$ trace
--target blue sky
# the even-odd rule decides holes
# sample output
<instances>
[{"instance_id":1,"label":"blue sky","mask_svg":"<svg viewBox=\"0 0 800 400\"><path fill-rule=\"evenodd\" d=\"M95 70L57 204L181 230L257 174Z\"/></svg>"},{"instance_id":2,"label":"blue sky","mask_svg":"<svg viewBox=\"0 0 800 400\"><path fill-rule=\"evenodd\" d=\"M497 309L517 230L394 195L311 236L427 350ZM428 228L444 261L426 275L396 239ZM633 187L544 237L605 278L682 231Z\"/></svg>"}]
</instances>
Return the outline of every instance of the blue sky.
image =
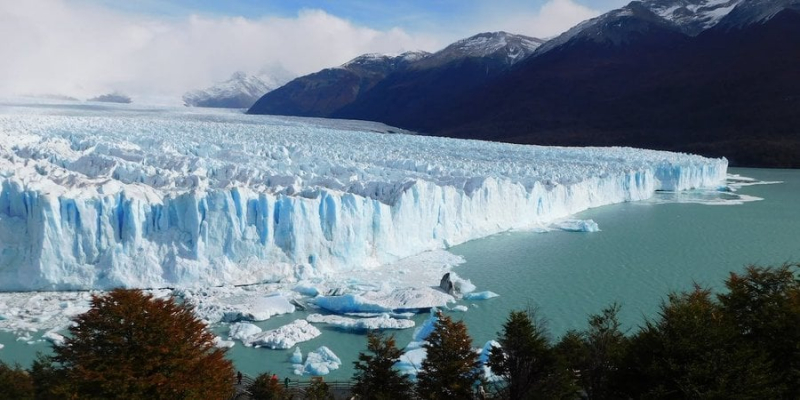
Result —
<instances>
[{"instance_id":1,"label":"blue sky","mask_svg":"<svg viewBox=\"0 0 800 400\"><path fill-rule=\"evenodd\" d=\"M357 24L377 29L387 29L397 27L412 30L425 30L446 29L453 24L475 22L489 9L522 10L533 13L546 4L548 0L417 0L395 1L347 0L136 0L132 1L100 0L108 6L130 12L136 12L177 18L192 14L211 16L243 16L249 18L260 18L272 16L293 17L302 9L319 9ZM604 12L625 5L630 0L575 0L576 3L597 11Z\"/></svg>"},{"instance_id":2,"label":"blue sky","mask_svg":"<svg viewBox=\"0 0 800 400\"><path fill-rule=\"evenodd\" d=\"M625 4L629 0L420 0L398 1L341 0L0 0L0 58L14 62L0 63L0 95L47 93L86 98L110 91L120 91L130 95L159 96L179 101L182 93L223 81L236 71L268 77L301 75L340 65L363 53L396 54L413 50L437 51L456 40L483 32L500 30L542 38L554 37L580 22Z\"/></svg>"}]
</instances>

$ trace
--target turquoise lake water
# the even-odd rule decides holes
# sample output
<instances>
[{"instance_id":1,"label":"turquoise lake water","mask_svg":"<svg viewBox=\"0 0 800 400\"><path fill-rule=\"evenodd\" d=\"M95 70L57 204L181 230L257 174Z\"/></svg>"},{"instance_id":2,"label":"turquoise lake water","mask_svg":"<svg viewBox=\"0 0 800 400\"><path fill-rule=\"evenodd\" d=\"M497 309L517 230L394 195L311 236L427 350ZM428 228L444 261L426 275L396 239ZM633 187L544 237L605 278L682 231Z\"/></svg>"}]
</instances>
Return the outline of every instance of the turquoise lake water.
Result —
<instances>
[{"instance_id":1,"label":"turquoise lake water","mask_svg":"<svg viewBox=\"0 0 800 400\"><path fill-rule=\"evenodd\" d=\"M476 346L494 339L509 311L536 306L540 317L546 318L551 335L556 339L567 330L585 328L588 316L616 301L622 305L620 317L626 328L634 332L647 316L655 316L660 303L670 291L689 290L694 282L720 290L729 271L742 271L746 265L779 265L785 262L800 261L800 170L733 169L729 172L765 181L784 181L778 184L743 187L738 193L760 197L765 200L736 205L628 203L603 207L580 213L577 218L592 219L599 224L601 231L594 233L575 233L555 231L545 233L521 232L504 233L452 247L449 251L462 257L467 261L453 270L460 276L469 279L481 290L490 290L501 295L493 299L460 303L470 307L466 313L452 312L453 318L465 320ZM323 335L314 340L300 344L303 354L325 344L343 360L343 366L329 375L328 380L347 380L352 374L352 363L366 344L364 335L322 326ZM228 353L238 368L251 375L267 371L291 376L290 350L249 349L238 344ZM48 349L45 344L31 345L16 341L14 336L0 332L0 342L6 346L0 352L0 360L29 364L36 352ZM304 317L303 312L273 318L258 325L264 328L273 328ZM405 346L413 333L413 329L393 332L400 346ZM418 326L429 316L423 313L414 318Z\"/></svg>"}]
</instances>

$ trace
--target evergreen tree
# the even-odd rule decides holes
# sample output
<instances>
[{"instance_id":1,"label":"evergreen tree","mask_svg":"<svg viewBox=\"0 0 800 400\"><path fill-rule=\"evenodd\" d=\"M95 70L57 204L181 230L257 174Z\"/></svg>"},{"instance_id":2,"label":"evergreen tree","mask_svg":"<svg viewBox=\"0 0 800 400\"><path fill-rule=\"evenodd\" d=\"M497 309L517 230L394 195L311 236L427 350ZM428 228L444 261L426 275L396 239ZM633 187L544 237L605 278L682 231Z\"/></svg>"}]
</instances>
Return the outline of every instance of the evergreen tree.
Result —
<instances>
[{"instance_id":1,"label":"evergreen tree","mask_svg":"<svg viewBox=\"0 0 800 400\"><path fill-rule=\"evenodd\" d=\"M215 347L213 334L207 331L204 323L195 317L191 306L178 304L172 299L156 299L138 290L117 289L101 296L93 296L90 311L76 317L64 344L53 346L54 355L43 359L33 371L40 375L36 382L54 379L49 395L54 396L53 391L72 391L71 396L83 399L195 399L225 398L231 395L233 390L234 372L230 361L224 359L225 351Z\"/></svg>"},{"instance_id":2,"label":"evergreen tree","mask_svg":"<svg viewBox=\"0 0 800 400\"><path fill-rule=\"evenodd\" d=\"M578 365L581 385L586 393L586 397L591 400L606 399L613 399L619 397L615 387L618 383L617 376L622 364L627 344L627 340L620 329L620 325L617 315L621 307L615 303L602 310L601 314L589 316L589 329L584 336L585 350L583 359Z\"/></svg>"},{"instance_id":3,"label":"evergreen tree","mask_svg":"<svg viewBox=\"0 0 800 400\"><path fill-rule=\"evenodd\" d=\"M472 350L470 337L467 332L466 326L462 321L454 322L451 318L440 313L438 320L424 347L427 354L417 378L418 382L417 388L419 396L425 399L441 400L450 399L470 399L473 395L473 386L480 377L478 355Z\"/></svg>"},{"instance_id":4,"label":"evergreen tree","mask_svg":"<svg viewBox=\"0 0 800 400\"><path fill-rule=\"evenodd\" d=\"M744 276L732 273L726 283L728 293L718 295L723 315L734 328L742 346L750 346L766 353L772 365L772 371L783 391L781 397L788 399L800 399L800 280L792 270L799 268L796 264L783 266L778 268L748 267Z\"/></svg>"},{"instance_id":5,"label":"evergreen tree","mask_svg":"<svg viewBox=\"0 0 800 400\"><path fill-rule=\"evenodd\" d=\"M364 399L387 400L400 400L412 397L412 386L410 380L393 367L403 353L396 347L394 336L385 336L379 333L371 332L367 334L367 349L372 355L360 353L354 367L356 371L354 378L355 383L352 392Z\"/></svg>"},{"instance_id":6,"label":"evergreen tree","mask_svg":"<svg viewBox=\"0 0 800 400\"><path fill-rule=\"evenodd\" d=\"M684 399L688 398L713 399L755 399L776 398L778 389L771 374L767 357L761 352L737 341L735 332L722 316L719 305L713 301L708 290L697 287L693 292L670 295L668 303L662 305L659 321L648 323L632 340L627 381L631 383L629 395L634 398Z\"/></svg>"},{"instance_id":7,"label":"evergreen tree","mask_svg":"<svg viewBox=\"0 0 800 400\"><path fill-rule=\"evenodd\" d=\"M0 399L32 400L35 394L34 390L33 381L30 375L17 364L12 368L0 360Z\"/></svg>"},{"instance_id":8,"label":"evergreen tree","mask_svg":"<svg viewBox=\"0 0 800 400\"><path fill-rule=\"evenodd\" d=\"M533 320L528 313L520 311L512 311L503 327L503 331L498 340L501 347L492 349L489 359L488 364L494 373L504 378L507 384L503 394L506 399L550 399L574 397L576 393L572 380L564 364L560 363L546 336L541 324L534 324Z\"/></svg>"}]
</instances>

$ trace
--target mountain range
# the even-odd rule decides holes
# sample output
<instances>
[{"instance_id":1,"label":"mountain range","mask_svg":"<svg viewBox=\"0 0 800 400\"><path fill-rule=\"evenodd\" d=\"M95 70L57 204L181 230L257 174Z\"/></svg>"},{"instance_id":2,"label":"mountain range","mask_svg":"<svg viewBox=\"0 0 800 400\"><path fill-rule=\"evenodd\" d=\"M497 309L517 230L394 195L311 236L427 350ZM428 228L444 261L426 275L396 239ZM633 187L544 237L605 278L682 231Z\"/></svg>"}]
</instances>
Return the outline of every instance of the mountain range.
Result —
<instances>
[{"instance_id":1,"label":"mountain range","mask_svg":"<svg viewBox=\"0 0 800 400\"><path fill-rule=\"evenodd\" d=\"M749 166L800 167L800 0L639 0L578 25L548 41L500 32L480 34L455 43L434 54L416 53L414 57L362 56L338 68L329 69L297 79L259 99L248 112L373 120L432 135L547 145L625 145L729 157L732 165ZM354 69L353 62L370 64L370 68Z\"/></svg>"}]
</instances>

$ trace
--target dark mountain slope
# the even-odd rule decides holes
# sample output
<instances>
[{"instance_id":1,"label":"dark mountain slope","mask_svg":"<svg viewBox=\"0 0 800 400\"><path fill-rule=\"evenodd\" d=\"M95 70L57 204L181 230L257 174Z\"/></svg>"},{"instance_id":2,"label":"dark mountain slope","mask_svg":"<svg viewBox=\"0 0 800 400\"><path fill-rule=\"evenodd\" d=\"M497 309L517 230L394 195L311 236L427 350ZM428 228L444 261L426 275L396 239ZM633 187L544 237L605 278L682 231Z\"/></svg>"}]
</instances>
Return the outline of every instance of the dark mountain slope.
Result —
<instances>
[{"instance_id":1,"label":"dark mountain slope","mask_svg":"<svg viewBox=\"0 0 800 400\"><path fill-rule=\"evenodd\" d=\"M427 57L429 53L419 52L408 52L395 57L375 54L366 54L358 57L339 67L327 69L294 79L285 85L264 95L249 109L247 113L322 117L328 117L334 112L353 101L395 70L406 68L409 64L421 58Z\"/></svg>"},{"instance_id":2,"label":"dark mountain slope","mask_svg":"<svg viewBox=\"0 0 800 400\"><path fill-rule=\"evenodd\" d=\"M531 58L489 87L471 92L436 119L422 122L430 132L440 135L528 143L564 145L627 145L729 156L734 165L788 166L800 167L800 13L789 8L754 24L732 27L721 20L719 27L710 29L693 38L652 22L643 31L641 19L630 17L629 24L638 26L620 43L576 39ZM626 23L624 19L619 27L624 31Z\"/></svg>"}]
</instances>

